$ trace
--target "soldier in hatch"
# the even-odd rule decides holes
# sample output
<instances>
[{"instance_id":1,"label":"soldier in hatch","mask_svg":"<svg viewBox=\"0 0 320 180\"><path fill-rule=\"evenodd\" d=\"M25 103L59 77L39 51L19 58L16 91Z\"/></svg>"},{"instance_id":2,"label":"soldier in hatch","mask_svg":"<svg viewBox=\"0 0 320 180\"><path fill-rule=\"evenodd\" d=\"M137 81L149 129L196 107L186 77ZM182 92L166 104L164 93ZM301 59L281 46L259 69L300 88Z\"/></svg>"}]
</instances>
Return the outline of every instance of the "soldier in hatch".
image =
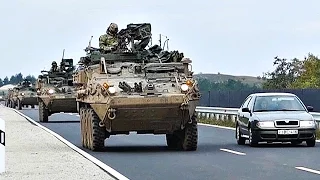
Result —
<instances>
[{"instance_id":1,"label":"soldier in hatch","mask_svg":"<svg viewBox=\"0 0 320 180\"><path fill-rule=\"evenodd\" d=\"M99 39L99 47L104 51L109 52L115 50L116 50L118 43L117 32L118 34L118 25L114 23L111 23L108 28L106 32L106 34L100 36Z\"/></svg>"},{"instance_id":2,"label":"soldier in hatch","mask_svg":"<svg viewBox=\"0 0 320 180\"><path fill-rule=\"evenodd\" d=\"M52 72L58 72L58 67L56 62L54 60L52 63L52 68L51 66L50 72L54 73Z\"/></svg>"}]
</instances>

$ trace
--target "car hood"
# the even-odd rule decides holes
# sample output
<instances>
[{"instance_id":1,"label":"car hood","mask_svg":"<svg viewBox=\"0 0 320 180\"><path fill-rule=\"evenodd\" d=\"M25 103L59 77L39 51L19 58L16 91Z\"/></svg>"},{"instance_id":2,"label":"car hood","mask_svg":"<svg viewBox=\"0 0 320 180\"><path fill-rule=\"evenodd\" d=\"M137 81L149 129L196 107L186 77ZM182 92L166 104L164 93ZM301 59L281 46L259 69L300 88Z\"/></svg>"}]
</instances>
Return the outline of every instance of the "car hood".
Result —
<instances>
[{"instance_id":1,"label":"car hood","mask_svg":"<svg viewBox=\"0 0 320 180\"><path fill-rule=\"evenodd\" d=\"M274 112L254 112L254 118L261 121L278 120L283 119L287 119L304 120L312 120L313 118L313 116L307 112L303 111L276 111Z\"/></svg>"}]
</instances>

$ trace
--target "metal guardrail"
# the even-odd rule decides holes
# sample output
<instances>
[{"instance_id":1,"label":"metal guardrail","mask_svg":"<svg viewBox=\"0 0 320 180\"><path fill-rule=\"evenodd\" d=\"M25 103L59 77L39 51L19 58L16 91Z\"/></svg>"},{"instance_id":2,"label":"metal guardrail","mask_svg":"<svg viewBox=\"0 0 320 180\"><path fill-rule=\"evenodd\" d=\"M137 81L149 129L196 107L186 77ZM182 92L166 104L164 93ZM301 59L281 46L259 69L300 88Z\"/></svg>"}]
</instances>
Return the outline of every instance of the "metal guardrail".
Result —
<instances>
[{"instance_id":1,"label":"metal guardrail","mask_svg":"<svg viewBox=\"0 0 320 180\"><path fill-rule=\"evenodd\" d=\"M231 108L213 107L209 107L197 106L196 108L196 112L203 114L204 114L208 117L218 115L223 115L236 116L239 109L237 108ZM320 112L310 112L311 116L312 115L319 125L320 125ZM235 117L231 118L234 119L235 119Z\"/></svg>"}]
</instances>

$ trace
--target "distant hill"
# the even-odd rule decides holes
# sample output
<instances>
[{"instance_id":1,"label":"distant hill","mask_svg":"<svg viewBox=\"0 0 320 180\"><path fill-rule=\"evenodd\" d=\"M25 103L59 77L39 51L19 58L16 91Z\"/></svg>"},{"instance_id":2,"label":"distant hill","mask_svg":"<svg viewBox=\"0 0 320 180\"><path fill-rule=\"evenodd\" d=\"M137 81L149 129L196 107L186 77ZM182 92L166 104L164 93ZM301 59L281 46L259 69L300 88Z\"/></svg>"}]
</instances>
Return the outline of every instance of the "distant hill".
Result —
<instances>
[{"instance_id":1,"label":"distant hill","mask_svg":"<svg viewBox=\"0 0 320 180\"><path fill-rule=\"evenodd\" d=\"M252 86L257 85L255 86L261 87L262 83L266 80L264 80L260 77L248 76L237 76L225 74L221 74L217 73L219 74L194 74L195 78L201 78L209 80L210 82L217 83L226 81L230 79L237 81L238 80L245 84Z\"/></svg>"}]
</instances>

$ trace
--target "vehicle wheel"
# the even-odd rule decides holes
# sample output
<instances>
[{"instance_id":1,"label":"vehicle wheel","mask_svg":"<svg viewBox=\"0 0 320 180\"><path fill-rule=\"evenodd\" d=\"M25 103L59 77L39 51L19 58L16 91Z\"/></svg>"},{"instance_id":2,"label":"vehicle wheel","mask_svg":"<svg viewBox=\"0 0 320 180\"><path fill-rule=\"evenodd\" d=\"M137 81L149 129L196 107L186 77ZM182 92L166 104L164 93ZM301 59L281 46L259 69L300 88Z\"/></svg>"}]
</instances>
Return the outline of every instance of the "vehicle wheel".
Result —
<instances>
[{"instance_id":1,"label":"vehicle wheel","mask_svg":"<svg viewBox=\"0 0 320 180\"><path fill-rule=\"evenodd\" d=\"M87 113L85 112L87 112L85 108L81 108L80 111L80 125L81 139L82 145L84 148L88 148L87 143L87 136L86 132L87 126L86 127L87 121L87 115L86 117Z\"/></svg>"},{"instance_id":2,"label":"vehicle wheel","mask_svg":"<svg viewBox=\"0 0 320 180\"><path fill-rule=\"evenodd\" d=\"M17 108L18 110L22 110L22 105L21 100L17 100Z\"/></svg>"},{"instance_id":3,"label":"vehicle wheel","mask_svg":"<svg viewBox=\"0 0 320 180\"><path fill-rule=\"evenodd\" d=\"M35 105L31 105L31 108L35 108Z\"/></svg>"},{"instance_id":4,"label":"vehicle wheel","mask_svg":"<svg viewBox=\"0 0 320 180\"><path fill-rule=\"evenodd\" d=\"M254 147L258 145L258 143L259 142L255 141L255 138L252 133L252 129L250 128L249 128L249 145L252 147Z\"/></svg>"},{"instance_id":5,"label":"vehicle wheel","mask_svg":"<svg viewBox=\"0 0 320 180\"><path fill-rule=\"evenodd\" d=\"M238 124L236 127L236 134L237 144L240 145L244 145L246 140L245 138L241 137L241 134L240 127Z\"/></svg>"},{"instance_id":6,"label":"vehicle wheel","mask_svg":"<svg viewBox=\"0 0 320 180\"><path fill-rule=\"evenodd\" d=\"M316 143L316 138L312 138L314 139L308 140L306 142L307 146L310 147L314 147Z\"/></svg>"},{"instance_id":7,"label":"vehicle wheel","mask_svg":"<svg viewBox=\"0 0 320 180\"><path fill-rule=\"evenodd\" d=\"M48 122L49 111L48 110L45 105L41 100L39 103L39 121L42 122Z\"/></svg>"},{"instance_id":8,"label":"vehicle wheel","mask_svg":"<svg viewBox=\"0 0 320 180\"><path fill-rule=\"evenodd\" d=\"M11 108L15 108L15 103L12 99L10 102L10 106Z\"/></svg>"},{"instance_id":9,"label":"vehicle wheel","mask_svg":"<svg viewBox=\"0 0 320 180\"><path fill-rule=\"evenodd\" d=\"M88 137L88 143L89 149L93 150L94 151L99 151L103 150L104 146L105 135L105 131L104 128L100 127L99 124L100 120L98 116L96 114L93 109L89 108L87 112L87 119L88 121L87 126L88 124L87 130L88 134L87 139Z\"/></svg>"},{"instance_id":10,"label":"vehicle wheel","mask_svg":"<svg viewBox=\"0 0 320 180\"><path fill-rule=\"evenodd\" d=\"M195 151L197 149L198 139L198 130L197 125L196 116L193 116L192 123L190 124L186 124L185 129L181 132L183 132L183 135L181 141L181 146L180 146L183 150L188 151Z\"/></svg>"}]
</instances>

